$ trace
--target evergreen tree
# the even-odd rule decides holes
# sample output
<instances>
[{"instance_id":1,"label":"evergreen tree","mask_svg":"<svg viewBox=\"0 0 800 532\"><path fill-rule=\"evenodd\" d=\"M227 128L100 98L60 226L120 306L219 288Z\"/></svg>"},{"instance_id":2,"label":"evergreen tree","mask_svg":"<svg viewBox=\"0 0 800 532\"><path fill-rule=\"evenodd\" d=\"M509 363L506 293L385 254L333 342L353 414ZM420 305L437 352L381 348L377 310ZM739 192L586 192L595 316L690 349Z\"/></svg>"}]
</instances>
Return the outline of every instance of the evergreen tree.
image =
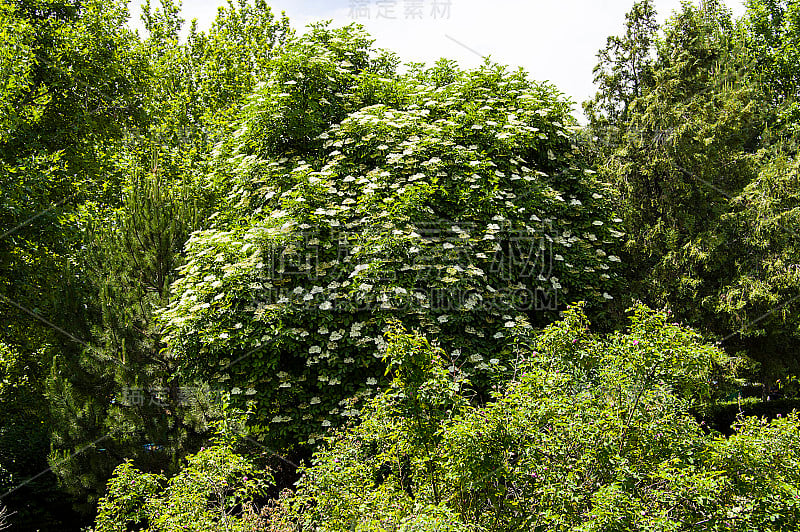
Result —
<instances>
[{"instance_id":1,"label":"evergreen tree","mask_svg":"<svg viewBox=\"0 0 800 532\"><path fill-rule=\"evenodd\" d=\"M598 143L602 153L607 153L608 148L618 145L629 121L630 108L634 101L645 93L653 84L653 65L658 26L655 19L656 13L652 0L643 0L635 3L626 16L626 35L609 37L606 45L598 54L599 61L593 71L595 85L599 88L595 98L584 103L584 110L590 122L589 126Z\"/></svg>"},{"instance_id":2,"label":"evergreen tree","mask_svg":"<svg viewBox=\"0 0 800 532\"><path fill-rule=\"evenodd\" d=\"M797 200L792 188L794 135L784 121L793 113L785 95L792 82L778 67L767 74L769 61L780 63L781 54L790 48L791 34L778 3L753 2L744 21L736 23L727 9L714 0L698 5L687 4L667 22L653 64L652 85L632 102L624 127L627 132L619 145L613 147L601 172L619 191L628 237L627 248L628 278L634 295L653 305L669 305L681 317L723 338L731 352L743 352L762 364L756 375L767 381L797 368L798 356L791 347L797 328L793 313L791 261L795 258L792 213ZM768 186L785 191L781 200ZM781 60L792 62L791 52Z\"/></svg>"},{"instance_id":3,"label":"evergreen tree","mask_svg":"<svg viewBox=\"0 0 800 532\"><path fill-rule=\"evenodd\" d=\"M169 286L176 268L181 264L183 244L198 223L197 196L189 185L166 182L155 165L146 175L134 174L125 190L123 205L111 215L95 221L96 226L90 227L81 269L89 285L97 287L96 320L91 343L76 357L56 357L49 385L49 392L54 418L52 463L63 484L72 492L93 505L103 485L122 458L131 458L148 470L170 470L179 461L184 449L196 445L205 426L202 407L175 376L174 362L164 356L159 327L153 323L153 312L169 303ZM76 452L95 440L98 445Z\"/></svg>"}]
</instances>

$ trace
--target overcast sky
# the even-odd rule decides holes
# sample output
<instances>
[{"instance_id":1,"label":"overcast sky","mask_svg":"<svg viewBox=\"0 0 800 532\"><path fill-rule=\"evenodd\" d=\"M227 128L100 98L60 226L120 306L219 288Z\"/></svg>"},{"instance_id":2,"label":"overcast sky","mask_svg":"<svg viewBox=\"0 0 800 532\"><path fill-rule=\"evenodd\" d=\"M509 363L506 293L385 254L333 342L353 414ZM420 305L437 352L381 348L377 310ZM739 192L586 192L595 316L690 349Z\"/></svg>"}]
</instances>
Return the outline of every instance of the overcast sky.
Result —
<instances>
[{"instance_id":1,"label":"overcast sky","mask_svg":"<svg viewBox=\"0 0 800 532\"><path fill-rule=\"evenodd\" d=\"M579 104L593 95L592 73L598 50L603 47L608 36L621 33L624 26L624 15L631 7L633 0L354 0L267 0L275 12L285 11L293 27L300 31L310 22L331 18L337 26L354 22L363 24L376 40L376 46L389 49L399 54L403 61L432 62L441 57L457 60L464 67L472 67L482 62L481 55L489 55L494 61L515 67L522 66L535 80L548 80ZM185 20L197 19L200 29L207 29L215 17L218 6L224 4L226 0L184 0L183 11ZM654 0L660 23L680 6L680 0ZM132 0L131 5L131 26L141 29L139 0ZM725 0L736 16L744 12L742 0ZM155 7L159 0L150 0Z\"/></svg>"}]
</instances>

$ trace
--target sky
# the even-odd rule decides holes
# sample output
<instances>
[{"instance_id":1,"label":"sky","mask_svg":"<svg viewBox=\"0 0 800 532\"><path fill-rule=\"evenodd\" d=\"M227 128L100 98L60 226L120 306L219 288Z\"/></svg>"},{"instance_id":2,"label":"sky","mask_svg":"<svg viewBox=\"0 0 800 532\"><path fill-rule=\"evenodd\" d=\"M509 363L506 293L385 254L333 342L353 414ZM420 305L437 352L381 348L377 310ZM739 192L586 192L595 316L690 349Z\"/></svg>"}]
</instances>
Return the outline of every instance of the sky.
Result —
<instances>
[{"instance_id":1,"label":"sky","mask_svg":"<svg viewBox=\"0 0 800 532\"><path fill-rule=\"evenodd\" d=\"M375 46L395 51L403 62L433 62L442 57L455 60L464 68L474 67L483 62L482 56L490 56L493 61L513 67L523 67L532 79L551 82L575 102L579 116L580 103L591 98L594 93L592 70L596 63L596 54L605 44L607 36L621 34L624 30L625 15L634 0L275 0L267 0L274 12L286 12L292 26L300 33L308 23L331 18L336 26L354 22L363 24L376 41ZM199 29L209 29L218 9L227 0L183 0L183 16L187 21L197 19ZM680 0L654 0L660 23L681 5ZM141 29L139 0L132 0L130 6L132 28ZM744 13L743 0L724 0L737 17ZM150 0L155 7L159 0Z\"/></svg>"}]
</instances>

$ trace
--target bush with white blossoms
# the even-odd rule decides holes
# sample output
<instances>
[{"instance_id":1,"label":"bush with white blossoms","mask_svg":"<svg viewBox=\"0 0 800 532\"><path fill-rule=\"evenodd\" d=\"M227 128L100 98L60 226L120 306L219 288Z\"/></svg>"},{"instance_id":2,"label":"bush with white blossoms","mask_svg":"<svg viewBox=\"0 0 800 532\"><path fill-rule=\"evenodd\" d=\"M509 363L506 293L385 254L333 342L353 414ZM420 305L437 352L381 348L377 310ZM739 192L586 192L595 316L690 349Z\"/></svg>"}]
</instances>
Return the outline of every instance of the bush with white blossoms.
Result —
<instances>
[{"instance_id":1,"label":"bush with white blossoms","mask_svg":"<svg viewBox=\"0 0 800 532\"><path fill-rule=\"evenodd\" d=\"M320 24L292 44L271 65L269 77L245 106L236 133L216 149L216 166L209 183L221 198L213 229L195 233L186 246L187 260L175 285L173 303L160 315L171 354L183 362L188 375L212 382L256 390L256 429L275 447L319 439L325 426L343 424L364 399L386 382L382 360L388 321L398 317L404 325L437 337L450 358L448 366L468 378L479 393L512 369L506 327L521 318L535 326L547 325L571 301L582 300L599 310L614 294L616 243L621 235L608 192L582 160L570 137L570 105L553 86L531 82L523 71L512 72L488 62L474 71L461 71L448 61L398 74L395 56L374 50L368 37L356 25L334 30Z\"/></svg>"}]
</instances>

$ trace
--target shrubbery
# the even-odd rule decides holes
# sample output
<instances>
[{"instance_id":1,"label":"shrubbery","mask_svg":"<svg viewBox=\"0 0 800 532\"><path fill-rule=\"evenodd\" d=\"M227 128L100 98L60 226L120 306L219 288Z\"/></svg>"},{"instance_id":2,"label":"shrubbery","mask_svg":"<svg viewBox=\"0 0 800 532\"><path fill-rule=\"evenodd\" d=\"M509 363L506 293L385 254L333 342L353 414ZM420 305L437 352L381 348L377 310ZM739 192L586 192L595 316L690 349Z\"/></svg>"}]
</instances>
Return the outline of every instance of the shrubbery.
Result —
<instances>
[{"instance_id":1,"label":"shrubbery","mask_svg":"<svg viewBox=\"0 0 800 532\"><path fill-rule=\"evenodd\" d=\"M360 426L338 432L315 457L287 511L296 516L296 530L412 530L407 523L429 515L455 516L461 530L788 530L800 524L800 424L796 414L769 422L753 418L742 419L728 440L710 433L689 414L690 405L703 399L711 376L727 363L726 357L691 330L669 323L667 315L640 307L633 310L629 331L600 338L589 333L581 309L571 309L563 320L527 341L525 333L518 335L519 361L517 378L496 392L494 400L484 408L468 405L458 394L461 383L445 370L441 352L419 336L395 331L387 355L395 378L390 388L369 404ZM423 530L441 530L434 525Z\"/></svg>"},{"instance_id":2,"label":"shrubbery","mask_svg":"<svg viewBox=\"0 0 800 532\"><path fill-rule=\"evenodd\" d=\"M170 531L215 532L222 530L233 532L254 532L266 526L255 510L252 502L255 497L263 496L270 477L262 471L258 471L250 460L235 452L235 445L242 429L240 423L238 430L219 432L209 446L186 458L186 462L177 474L169 478L162 474L147 473L136 469L129 460L117 467L108 485L106 496L99 503L95 532L125 532L132 528L153 532Z\"/></svg>"},{"instance_id":3,"label":"shrubbery","mask_svg":"<svg viewBox=\"0 0 800 532\"><path fill-rule=\"evenodd\" d=\"M393 382L365 406L361 422L333 431L305 469L295 492L283 495L264 516L263 530L326 531L641 530L794 530L800 522L800 419L796 413L774 419L741 418L728 439L710 431L692 416L689 409L711 399L710 381L731 362L718 348L705 343L693 330L669 322L668 314L639 307L632 309L628 330L600 337L591 333L581 307L570 308L563 320L535 334L523 325L513 330L514 375L508 383L496 387L491 401L483 407L471 404L463 395L467 384L459 374L448 369L444 351L421 336L407 332L396 322L388 334L386 361ZM241 480L253 474L236 456L225 454L224 471L207 471L199 465L222 455L223 449L214 448L189 459L189 465L158 495L163 478L133 473L129 465L121 466L101 507L101 517L110 523L134 509L152 518L172 504L168 516L202 522L211 485L227 479L242 497L253 494L253 486ZM192 478L192 488L177 489Z\"/></svg>"}]
</instances>

